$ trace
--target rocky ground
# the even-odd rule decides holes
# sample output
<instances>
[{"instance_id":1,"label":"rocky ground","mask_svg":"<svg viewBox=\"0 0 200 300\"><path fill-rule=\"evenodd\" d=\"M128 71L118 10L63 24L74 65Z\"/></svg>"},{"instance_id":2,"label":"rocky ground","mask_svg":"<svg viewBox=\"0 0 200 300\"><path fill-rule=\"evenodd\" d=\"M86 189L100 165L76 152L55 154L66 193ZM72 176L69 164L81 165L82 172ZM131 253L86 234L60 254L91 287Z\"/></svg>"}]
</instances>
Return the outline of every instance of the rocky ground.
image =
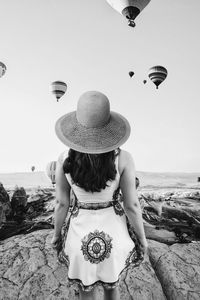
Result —
<instances>
[{"instance_id":1,"label":"rocky ground","mask_svg":"<svg viewBox=\"0 0 200 300\"><path fill-rule=\"evenodd\" d=\"M149 244L149 253L145 260L140 267L126 271L121 278L120 286L121 300L160 300L164 299L175 300L200 300L200 196L199 190L181 191L150 191L139 189L138 193L142 209L146 234ZM50 242L53 232L53 214L55 202L55 189L47 188L28 189L18 188L11 190L5 190L1 184L0 187L0 300L31 299L45 300L50 299L78 299L78 292L77 288L68 288L66 273L66 267L58 262L56 253L51 247ZM98 300L102 299L102 291L99 287L98 294Z\"/></svg>"},{"instance_id":2,"label":"rocky ground","mask_svg":"<svg viewBox=\"0 0 200 300\"><path fill-rule=\"evenodd\" d=\"M53 233L52 229L36 231L26 235L22 235L14 236L0 242L0 300L14 300L21 299L26 300L36 299L41 300L54 299L73 300L78 299L78 292L75 287L68 288L66 273L67 271L66 267L58 262L55 250L51 248L50 241ZM173 300L195 300L200 299L200 242L184 244L176 244L169 246L155 241L149 240L149 255L141 265L137 268L128 270L122 277L120 283L120 289L121 299L126 300L162 300L166 299ZM102 300L102 291L99 287L98 300Z\"/></svg>"}]
</instances>

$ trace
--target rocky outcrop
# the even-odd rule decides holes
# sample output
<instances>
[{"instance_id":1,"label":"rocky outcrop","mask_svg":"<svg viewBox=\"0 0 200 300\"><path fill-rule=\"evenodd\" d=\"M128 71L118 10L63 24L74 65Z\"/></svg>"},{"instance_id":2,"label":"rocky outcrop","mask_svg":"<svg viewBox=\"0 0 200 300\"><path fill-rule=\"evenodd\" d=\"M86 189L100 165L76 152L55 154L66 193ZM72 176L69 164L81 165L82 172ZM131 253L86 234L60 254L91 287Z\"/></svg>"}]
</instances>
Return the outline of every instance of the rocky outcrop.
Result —
<instances>
[{"instance_id":1,"label":"rocky outcrop","mask_svg":"<svg viewBox=\"0 0 200 300\"><path fill-rule=\"evenodd\" d=\"M145 231L148 238L154 240L170 245L178 242L183 243L200 240L200 195L199 191L187 192L174 192L160 193L156 192L152 193L148 193L141 190L139 192L139 198L143 213L143 218L145 222ZM23 188L16 187L12 196L10 194L11 201L9 201L9 197L6 191L0 185L0 240L19 234L28 232L44 228L52 228L54 224L54 218L53 213L55 205L55 189L45 188L38 187L38 188L26 190ZM71 197L71 206L74 200L74 196L72 192Z\"/></svg>"},{"instance_id":2,"label":"rocky outcrop","mask_svg":"<svg viewBox=\"0 0 200 300\"><path fill-rule=\"evenodd\" d=\"M143 216L145 220L145 232L149 242L149 256L139 268L129 269L121 278L120 287L121 299L126 300L187 300L193 300L200 299L200 240L200 230L199 223L200 219L199 200L199 194L187 194L185 198L171 193L155 200L151 195L142 197ZM27 195L27 191L22 189L15 194L14 200L10 203L9 196L1 184L0 187L0 240L6 239L0 242L0 300L47 299L78 299L78 289L68 287L66 276L67 270L65 266L58 263L56 253L51 247L50 242L53 231L47 228L53 228L53 214L55 203L55 192L48 189L38 189ZM98 300L103 300L103 295L100 287L98 291L99 296ZM13 199L14 192L10 198Z\"/></svg>"},{"instance_id":3,"label":"rocky outcrop","mask_svg":"<svg viewBox=\"0 0 200 300\"><path fill-rule=\"evenodd\" d=\"M179 242L182 243L187 243L193 241L200 241L200 196L198 191L185 193L172 192L163 194L155 193L139 193L139 198L141 205L143 213L143 219L145 220L146 230L146 234L148 238L162 242L168 244L168 245Z\"/></svg>"},{"instance_id":4,"label":"rocky outcrop","mask_svg":"<svg viewBox=\"0 0 200 300\"><path fill-rule=\"evenodd\" d=\"M54 193L48 189L35 189L29 196L23 187L16 187L13 192L11 192L9 197L7 192L0 185L0 240L3 240L7 238L15 235L24 233L28 233L35 230L42 229L53 228L53 221L54 199L55 198ZM9 211L5 209L10 207Z\"/></svg>"},{"instance_id":5,"label":"rocky outcrop","mask_svg":"<svg viewBox=\"0 0 200 300\"><path fill-rule=\"evenodd\" d=\"M26 217L27 196L25 189L22 187L16 187L11 198L12 215L12 219L20 224Z\"/></svg>"},{"instance_id":6,"label":"rocky outcrop","mask_svg":"<svg viewBox=\"0 0 200 300\"><path fill-rule=\"evenodd\" d=\"M24 300L39 299L37 300L58 299L73 300L78 299L78 290L73 287L68 288L67 277L66 279L67 269L65 266L58 263L55 250L51 248L50 242L53 232L52 230L40 230L27 235L19 235L5 240L0 243L0 259L1 263L0 270L0 300L15 300L19 299ZM163 293L161 285L148 259L146 259L142 265L138 268L128 270L121 278L120 287L121 299L126 300L134 299L135 300L162 300L166 299ZM103 294L101 288L98 289L98 300L103 300Z\"/></svg>"},{"instance_id":7,"label":"rocky outcrop","mask_svg":"<svg viewBox=\"0 0 200 300\"><path fill-rule=\"evenodd\" d=\"M27 214L29 217L30 218L35 218L47 212L49 214L53 212L54 211L55 203L54 198L55 200L55 192L53 192L48 189L36 189L35 191L31 193L32 194L28 197L27 210Z\"/></svg>"},{"instance_id":8,"label":"rocky outcrop","mask_svg":"<svg viewBox=\"0 0 200 300\"><path fill-rule=\"evenodd\" d=\"M53 231L48 229L36 231L26 235L19 235L0 242L0 300L29 300L33 299L44 300L51 300L55 299L72 300L78 299L78 290L74 287L69 287L67 281L67 268L57 261L56 252L51 248L50 241L52 237ZM121 278L120 285L120 289L121 299L126 300L191 300L195 300L200 299L200 242L185 244L175 244L170 246L154 241L149 240L149 257L137 268L126 271ZM103 294L100 287L98 290L98 300L103 300Z\"/></svg>"},{"instance_id":9,"label":"rocky outcrop","mask_svg":"<svg viewBox=\"0 0 200 300\"><path fill-rule=\"evenodd\" d=\"M9 196L9 195L5 189L2 183L0 183L0 227L2 223L6 221L7 217L10 215L12 210L10 201Z\"/></svg>"},{"instance_id":10,"label":"rocky outcrop","mask_svg":"<svg viewBox=\"0 0 200 300\"><path fill-rule=\"evenodd\" d=\"M167 299L172 300L195 300L200 299L200 242L198 242L187 244L175 244L169 247L169 246L153 241L149 241L149 255L151 263L160 282Z\"/></svg>"}]
</instances>

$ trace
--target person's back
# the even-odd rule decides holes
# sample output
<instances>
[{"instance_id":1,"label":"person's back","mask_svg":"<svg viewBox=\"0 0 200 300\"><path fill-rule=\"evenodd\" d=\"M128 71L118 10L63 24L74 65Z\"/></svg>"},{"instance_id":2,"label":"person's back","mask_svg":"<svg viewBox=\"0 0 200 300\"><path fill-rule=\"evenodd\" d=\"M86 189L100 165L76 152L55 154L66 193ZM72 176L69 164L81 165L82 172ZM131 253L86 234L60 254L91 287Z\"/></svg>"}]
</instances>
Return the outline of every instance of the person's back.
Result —
<instances>
[{"instance_id":1,"label":"person's back","mask_svg":"<svg viewBox=\"0 0 200 300\"><path fill-rule=\"evenodd\" d=\"M119 156L117 154L114 162L116 170L116 175L114 180L111 180L107 182L107 186L103 189L100 190L102 191L97 191L91 192L93 191L87 191L83 188L74 183L70 174L71 173L65 173L65 175L74 193L79 201L79 202L90 203L100 203L104 202L111 201L114 193L117 189L119 187L119 183L120 177L118 167L118 160Z\"/></svg>"}]
</instances>

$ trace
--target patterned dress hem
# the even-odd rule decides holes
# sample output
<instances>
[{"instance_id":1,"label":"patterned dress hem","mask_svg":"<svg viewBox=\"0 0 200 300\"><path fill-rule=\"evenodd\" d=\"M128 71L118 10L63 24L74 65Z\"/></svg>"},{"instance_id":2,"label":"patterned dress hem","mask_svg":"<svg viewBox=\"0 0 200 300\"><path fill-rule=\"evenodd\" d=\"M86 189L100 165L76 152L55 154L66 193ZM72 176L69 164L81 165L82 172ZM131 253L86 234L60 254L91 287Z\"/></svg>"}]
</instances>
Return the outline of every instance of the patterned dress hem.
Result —
<instances>
[{"instance_id":1,"label":"patterned dress hem","mask_svg":"<svg viewBox=\"0 0 200 300\"><path fill-rule=\"evenodd\" d=\"M69 277L68 278L69 286L76 285L80 286L84 292L89 292L94 288L98 286L101 286L107 289L113 289L119 286L120 280L123 274L132 267L138 267L141 263L143 261L144 257L139 258L137 261L130 261L132 256L133 258L136 253L136 251L135 246L130 253L126 261L126 266L123 268L118 277L118 280L114 282L106 282L99 280L89 285L84 285L82 281L79 279L73 279Z\"/></svg>"},{"instance_id":2,"label":"patterned dress hem","mask_svg":"<svg viewBox=\"0 0 200 300\"><path fill-rule=\"evenodd\" d=\"M93 283L89 285L84 285L82 281L79 279L73 279L68 276L67 275L69 286L71 286L75 284L81 286L82 290L87 292L91 291L94 287L99 286L99 285L104 287L108 289L112 289L118 286L122 275L123 275L125 271L132 267L133 268L138 267L144 259L144 256L140 254L140 256L138 256L136 249L136 247L134 247L130 252L125 262L125 266L119 274L118 276L118 280L114 282L104 282L100 280ZM69 259L67 255L66 255L63 250L58 257L58 261L61 263L64 263L68 268L69 266Z\"/></svg>"}]
</instances>

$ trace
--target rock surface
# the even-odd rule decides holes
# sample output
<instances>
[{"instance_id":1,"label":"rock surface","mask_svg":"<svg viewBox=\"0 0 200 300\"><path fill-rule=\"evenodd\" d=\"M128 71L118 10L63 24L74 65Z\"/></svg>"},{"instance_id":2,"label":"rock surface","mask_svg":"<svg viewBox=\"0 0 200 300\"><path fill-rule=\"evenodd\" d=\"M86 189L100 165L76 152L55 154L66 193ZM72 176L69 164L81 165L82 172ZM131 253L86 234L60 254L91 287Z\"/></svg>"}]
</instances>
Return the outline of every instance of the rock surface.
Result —
<instances>
[{"instance_id":1,"label":"rock surface","mask_svg":"<svg viewBox=\"0 0 200 300\"><path fill-rule=\"evenodd\" d=\"M27 196L25 189L22 187L16 187L11 198L12 215L12 219L16 221L20 224L26 217Z\"/></svg>"},{"instance_id":2,"label":"rock surface","mask_svg":"<svg viewBox=\"0 0 200 300\"><path fill-rule=\"evenodd\" d=\"M41 230L25 235L20 235L6 239L0 243L0 300L14 300L21 299L26 300L36 299L40 300L53 299L73 300L78 299L78 290L74 287L68 287L66 278L67 268L59 263L58 263L55 251L51 247L50 242L53 232L52 230ZM129 269L121 278L120 287L121 299L126 300L134 299L135 300L165 300L166 298L163 293L162 288L148 258L147 258L139 268L133 269ZM98 300L103 300L103 293L101 287L98 290Z\"/></svg>"},{"instance_id":3,"label":"rock surface","mask_svg":"<svg viewBox=\"0 0 200 300\"><path fill-rule=\"evenodd\" d=\"M153 241L149 241L149 255L151 263L160 282L167 299L174 300L195 300L200 299L200 242L198 242L187 244L175 244L169 247L169 246Z\"/></svg>"},{"instance_id":4,"label":"rock surface","mask_svg":"<svg viewBox=\"0 0 200 300\"><path fill-rule=\"evenodd\" d=\"M39 300L54 299L73 300L78 299L78 290L74 287L68 287L66 275L67 271L66 267L57 261L56 252L51 248L50 241L54 230L49 229L36 231L26 235L20 235L12 237L0 242L0 300L15 300L19 299L24 300L38 299ZM149 255L140 267L126 271L121 278L120 285L120 289L121 299L126 300L191 300L195 300L200 299L200 242L185 244L174 244L170 246L154 241L149 240ZM104 296L100 287L98 290L98 300L102 300Z\"/></svg>"},{"instance_id":5,"label":"rock surface","mask_svg":"<svg viewBox=\"0 0 200 300\"><path fill-rule=\"evenodd\" d=\"M200 241L200 195L199 191L172 192L162 193L157 192L153 193L148 193L141 190L139 192L139 198L143 213L143 218L145 222L145 228L146 236L150 239L170 245L178 242L185 243L197 240ZM38 187L33 189L27 189L16 187L13 194L10 192L11 201L9 201L9 196L3 186L0 186L0 240L19 234L26 234L33 230L52 228L54 225L55 189ZM72 192L71 197L71 206L74 201L74 196Z\"/></svg>"},{"instance_id":6,"label":"rock surface","mask_svg":"<svg viewBox=\"0 0 200 300\"><path fill-rule=\"evenodd\" d=\"M121 300L162 300L166 299L173 300L193 300L200 299L200 240L199 221L200 223L199 194L186 194L187 198L181 198L177 200L177 195L171 193L164 195L161 202L147 195L142 200L148 197L148 203L144 201L143 210L143 217L146 217L145 226L146 235L149 240L149 256L139 268L128 270L121 279L120 286ZM54 191L39 188L28 196L23 192L23 198L21 203L21 198L16 201L19 205L18 215L24 218L15 220L10 219L12 214L10 198L4 188L0 184L0 239L6 239L0 242L0 300L35 299L67 299L74 300L79 298L77 289L68 287L66 276L67 271L66 267L58 263L55 251L51 248L50 241L53 233L52 229L44 229L53 227L53 212L55 204L55 195ZM100 287L98 293L98 300L102 300L104 296ZM197 242L191 243L195 238ZM178 241L183 243L178 245Z\"/></svg>"},{"instance_id":7,"label":"rock surface","mask_svg":"<svg viewBox=\"0 0 200 300\"><path fill-rule=\"evenodd\" d=\"M20 188L18 187L15 188L10 197L1 184L0 186L0 240L19 234L25 234L35 230L42 229L53 228L53 213L55 204L55 200L54 190L53 192L49 189L42 189L40 188L32 190L30 195L28 195L23 187ZM10 208L10 210L7 209Z\"/></svg>"}]
</instances>

